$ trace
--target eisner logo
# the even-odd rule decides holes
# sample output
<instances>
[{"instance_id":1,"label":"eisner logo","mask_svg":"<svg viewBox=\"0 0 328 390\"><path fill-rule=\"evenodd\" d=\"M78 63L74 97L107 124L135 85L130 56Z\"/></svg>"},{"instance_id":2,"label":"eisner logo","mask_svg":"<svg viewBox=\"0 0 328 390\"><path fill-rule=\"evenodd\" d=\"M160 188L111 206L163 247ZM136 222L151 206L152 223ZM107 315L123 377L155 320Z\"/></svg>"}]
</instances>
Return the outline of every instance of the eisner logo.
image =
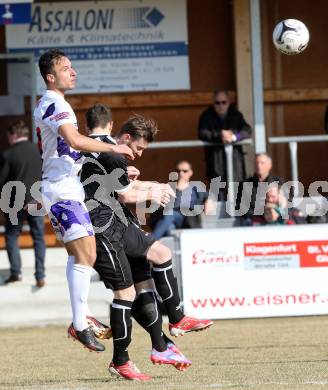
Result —
<instances>
[{"instance_id":1,"label":"eisner logo","mask_svg":"<svg viewBox=\"0 0 328 390\"><path fill-rule=\"evenodd\" d=\"M297 243L293 242L284 242L282 243L277 242L273 243L250 243L244 244L244 256L251 256L274 255L280 255L293 254L298 253L298 248Z\"/></svg>"},{"instance_id":2,"label":"eisner logo","mask_svg":"<svg viewBox=\"0 0 328 390\"><path fill-rule=\"evenodd\" d=\"M237 254L229 255L225 255L220 253L206 252L205 250L201 249L196 251L192 254L192 264L205 264L226 265L235 265L240 263L240 259L238 255Z\"/></svg>"}]
</instances>

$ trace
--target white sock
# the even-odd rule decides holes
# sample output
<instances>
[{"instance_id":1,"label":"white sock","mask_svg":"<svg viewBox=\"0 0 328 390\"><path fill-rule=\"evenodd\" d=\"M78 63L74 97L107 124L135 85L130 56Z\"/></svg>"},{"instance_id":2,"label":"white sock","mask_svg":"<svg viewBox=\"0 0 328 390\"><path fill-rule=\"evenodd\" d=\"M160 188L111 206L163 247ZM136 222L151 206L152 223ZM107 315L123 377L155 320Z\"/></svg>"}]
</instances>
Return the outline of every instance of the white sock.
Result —
<instances>
[{"instance_id":1,"label":"white sock","mask_svg":"<svg viewBox=\"0 0 328 390\"><path fill-rule=\"evenodd\" d=\"M71 276L70 276L72 272L74 264L75 264L75 257L73 256L68 256L67 264L66 269L66 274L67 280L69 280Z\"/></svg>"},{"instance_id":2,"label":"white sock","mask_svg":"<svg viewBox=\"0 0 328 390\"><path fill-rule=\"evenodd\" d=\"M72 274L73 269L75 262L75 257L73 256L68 256L68 258L66 270L66 276L68 281L71 277L70 275ZM88 316L93 316L93 315L87 303L86 314Z\"/></svg>"},{"instance_id":3,"label":"white sock","mask_svg":"<svg viewBox=\"0 0 328 390\"><path fill-rule=\"evenodd\" d=\"M68 256L68 258L66 270L66 276L68 281L71 277L70 275L72 275L73 269L75 262L75 257L73 256ZM93 316L93 315L87 303L86 311L86 315L89 316Z\"/></svg>"},{"instance_id":4,"label":"white sock","mask_svg":"<svg viewBox=\"0 0 328 390\"><path fill-rule=\"evenodd\" d=\"M74 256L69 256L67 265L66 272L70 295L71 304L73 316L73 325L76 330L81 331L87 328L88 325L86 317L89 313L87 302L88 295L90 283L90 280L92 269L90 266L79 265L74 263Z\"/></svg>"},{"instance_id":5,"label":"white sock","mask_svg":"<svg viewBox=\"0 0 328 390\"><path fill-rule=\"evenodd\" d=\"M91 317L95 317L94 316L89 307L87 303L86 308L86 315Z\"/></svg>"}]
</instances>

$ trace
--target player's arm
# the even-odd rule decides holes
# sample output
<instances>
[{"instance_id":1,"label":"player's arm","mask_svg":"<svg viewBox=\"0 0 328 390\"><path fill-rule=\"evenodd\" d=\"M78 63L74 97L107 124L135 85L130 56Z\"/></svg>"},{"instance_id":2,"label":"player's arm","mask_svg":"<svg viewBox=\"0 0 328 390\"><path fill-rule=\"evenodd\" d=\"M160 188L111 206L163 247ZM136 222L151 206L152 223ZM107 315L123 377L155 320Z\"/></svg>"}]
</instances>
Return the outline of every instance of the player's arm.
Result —
<instances>
[{"instance_id":1,"label":"player's arm","mask_svg":"<svg viewBox=\"0 0 328 390\"><path fill-rule=\"evenodd\" d=\"M148 200L152 200L164 207L170 201L171 197L176 197L171 187L167 184L162 184L137 180L131 180L129 177L129 170L125 159L119 156L115 157L104 153L102 161L106 170L113 173L115 169L119 169L122 173L118 179L118 186L114 185L113 189L118 196L119 201L126 203L137 203L144 202Z\"/></svg>"},{"instance_id":2,"label":"player's arm","mask_svg":"<svg viewBox=\"0 0 328 390\"><path fill-rule=\"evenodd\" d=\"M144 182L137 180L135 182L131 182L127 188L122 191L118 192L119 200L125 203L137 203L144 202L148 200L154 201L160 205L164 207L170 202L171 197L176 197L172 189L168 184L164 184L149 182Z\"/></svg>"},{"instance_id":3,"label":"player's arm","mask_svg":"<svg viewBox=\"0 0 328 390\"><path fill-rule=\"evenodd\" d=\"M159 183L148 181L135 180L133 184L133 188L138 191L150 190L154 188Z\"/></svg>"},{"instance_id":4,"label":"player's arm","mask_svg":"<svg viewBox=\"0 0 328 390\"><path fill-rule=\"evenodd\" d=\"M166 183L160 183L148 181L145 181L135 180L133 184L133 188L138 191L140 191L149 190L149 191L161 189L169 194L170 196L175 198L175 194L170 185Z\"/></svg>"},{"instance_id":5,"label":"player's arm","mask_svg":"<svg viewBox=\"0 0 328 390\"><path fill-rule=\"evenodd\" d=\"M125 145L114 145L99 141L83 135L79 133L77 129L70 123L66 123L59 126L58 129L59 134L62 136L67 144L74 149L79 151L92 153L95 152L109 152L113 153L120 154L129 159L132 160L134 159L133 153L129 147Z\"/></svg>"},{"instance_id":6,"label":"player's arm","mask_svg":"<svg viewBox=\"0 0 328 390\"><path fill-rule=\"evenodd\" d=\"M124 203L136 203L143 202L149 200L150 200L150 189L148 189L144 188L144 189L139 191L135 189L132 182L131 182L128 187L124 188L123 190L117 191L116 191L118 195L119 200Z\"/></svg>"}]
</instances>

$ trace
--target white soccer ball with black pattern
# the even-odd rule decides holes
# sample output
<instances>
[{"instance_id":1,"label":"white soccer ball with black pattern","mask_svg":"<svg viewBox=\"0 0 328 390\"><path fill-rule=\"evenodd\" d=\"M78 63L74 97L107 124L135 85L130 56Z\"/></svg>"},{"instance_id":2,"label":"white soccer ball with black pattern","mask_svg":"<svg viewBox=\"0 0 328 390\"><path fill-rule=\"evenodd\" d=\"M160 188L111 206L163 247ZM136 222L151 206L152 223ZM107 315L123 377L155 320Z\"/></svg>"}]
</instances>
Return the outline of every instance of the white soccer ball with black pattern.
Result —
<instances>
[{"instance_id":1,"label":"white soccer ball with black pattern","mask_svg":"<svg viewBox=\"0 0 328 390\"><path fill-rule=\"evenodd\" d=\"M304 51L308 44L310 36L309 32L305 24L299 20L293 19L287 19L278 23L275 28L273 32L273 42L276 48L281 52L288 55L293 55L298 54Z\"/></svg>"}]
</instances>

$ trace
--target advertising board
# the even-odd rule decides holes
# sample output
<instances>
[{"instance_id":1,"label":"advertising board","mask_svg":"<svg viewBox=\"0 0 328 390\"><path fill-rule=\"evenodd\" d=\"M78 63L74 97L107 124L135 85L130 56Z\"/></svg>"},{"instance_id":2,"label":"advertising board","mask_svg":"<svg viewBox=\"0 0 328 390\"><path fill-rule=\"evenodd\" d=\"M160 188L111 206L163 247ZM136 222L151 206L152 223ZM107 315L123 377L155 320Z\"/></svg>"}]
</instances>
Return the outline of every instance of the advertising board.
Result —
<instances>
[{"instance_id":1,"label":"advertising board","mask_svg":"<svg viewBox=\"0 0 328 390\"><path fill-rule=\"evenodd\" d=\"M33 3L29 24L6 24L6 46L8 52L19 53L27 51L33 51L37 60L44 51L53 48L60 48L71 58L73 66L78 74L78 81L73 93L121 92L137 91L185 90L190 88L187 26L187 11L186 0L125 0L121 1L105 1ZM31 78L26 69L20 63L12 63L9 67L9 88L13 94L29 94ZM42 94L45 87L36 65L38 95Z\"/></svg>"},{"instance_id":2,"label":"advertising board","mask_svg":"<svg viewBox=\"0 0 328 390\"><path fill-rule=\"evenodd\" d=\"M328 248L327 225L308 225L265 227L257 227L199 230L185 230L181 232L181 278L184 306L187 314L203 318L232 318L328 314Z\"/></svg>"}]
</instances>

